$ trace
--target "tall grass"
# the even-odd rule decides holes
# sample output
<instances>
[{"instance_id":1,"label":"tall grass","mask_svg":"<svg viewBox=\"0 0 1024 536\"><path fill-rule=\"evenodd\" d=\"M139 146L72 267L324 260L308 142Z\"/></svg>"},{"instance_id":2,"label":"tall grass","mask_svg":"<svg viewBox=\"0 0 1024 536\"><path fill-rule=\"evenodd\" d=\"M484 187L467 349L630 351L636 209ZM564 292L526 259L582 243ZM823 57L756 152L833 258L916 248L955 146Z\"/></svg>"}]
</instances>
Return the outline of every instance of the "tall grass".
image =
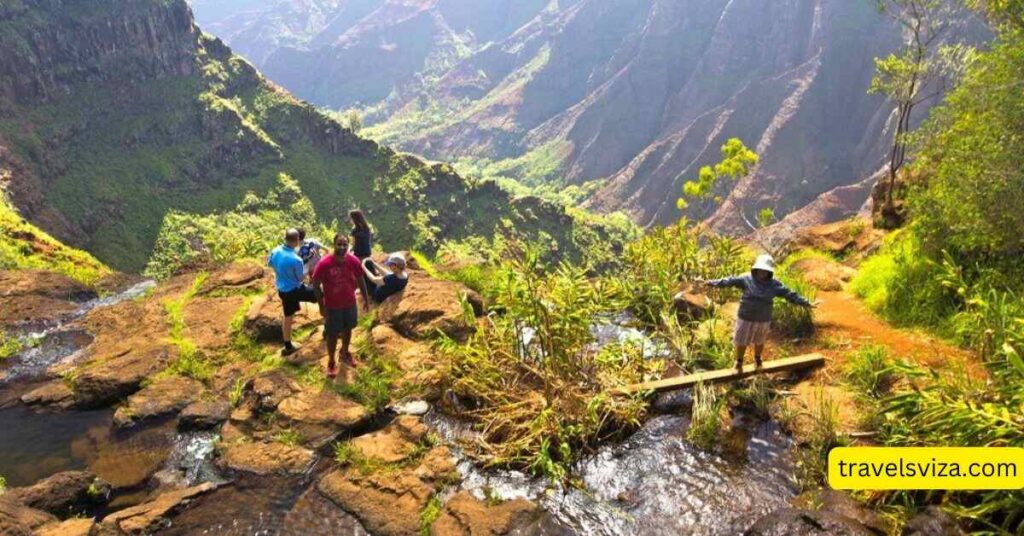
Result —
<instances>
[{"instance_id":1,"label":"tall grass","mask_svg":"<svg viewBox=\"0 0 1024 536\"><path fill-rule=\"evenodd\" d=\"M610 389L639 381L656 373L656 363L644 361L641 348L627 344L594 349L591 327L597 316L620 309L623 302L616 286L599 279L589 280L582 268L563 264L549 274L542 268L537 251L525 251L497 270L492 293L496 308L504 314L489 316L487 324L464 345L446 339L439 346L448 363L447 381L451 391L462 401L463 409L453 408L477 423L483 441L470 446L473 454L487 463L516 466L559 479L578 455L598 442L640 423L646 405L640 397L620 397L609 394Z\"/></svg>"}]
</instances>

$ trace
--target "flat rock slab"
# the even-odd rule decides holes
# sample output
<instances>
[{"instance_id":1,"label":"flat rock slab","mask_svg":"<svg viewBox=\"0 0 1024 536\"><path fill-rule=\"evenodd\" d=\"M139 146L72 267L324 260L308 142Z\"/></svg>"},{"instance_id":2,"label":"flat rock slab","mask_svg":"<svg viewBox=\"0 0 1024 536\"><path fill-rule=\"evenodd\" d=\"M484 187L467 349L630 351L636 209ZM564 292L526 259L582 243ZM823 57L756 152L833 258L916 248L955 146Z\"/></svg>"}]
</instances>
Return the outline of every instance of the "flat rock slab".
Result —
<instances>
[{"instance_id":1,"label":"flat rock slab","mask_svg":"<svg viewBox=\"0 0 1024 536\"><path fill-rule=\"evenodd\" d=\"M139 390L144 379L164 369L170 360L167 348L155 347L146 349L132 350L122 354L94 359L79 369L72 382L76 406L86 408L103 406L123 399Z\"/></svg>"},{"instance_id":2,"label":"flat rock slab","mask_svg":"<svg viewBox=\"0 0 1024 536\"><path fill-rule=\"evenodd\" d=\"M535 504L524 499L518 499L490 505L474 497L467 491L461 491L450 499L445 505L441 514L430 528L430 534L436 536L487 536L508 534L517 528L527 525L535 519L539 510Z\"/></svg>"},{"instance_id":3,"label":"flat rock slab","mask_svg":"<svg viewBox=\"0 0 1024 536\"><path fill-rule=\"evenodd\" d=\"M276 292L269 292L253 301L244 318L243 329L258 341L263 342L279 342L283 340L282 328L283 314L282 304ZM295 315L293 328L298 329L305 328L319 323L321 319L313 304L303 304L302 309Z\"/></svg>"},{"instance_id":4,"label":"flat rock slab","mask_svg":"<svg viewBox=\"0 0 1024 536\"><path fill-rule=\"evenodd\" d=\"M363 457L387 463L395 463L404 460L416 451L428 430L418 417L405 415L397 418L386 427L376 432L355 438L350 443Z\"/></svg>"},{"instance_id":5,"label":"flat rock slab","mask_svg":"<svg viewBox=\"0 0 1024 536\"><path fill-rule=\"evenodd\" d=\"M172 376L160 379L145 387L129 397L125 405L117 409L113 418L115 425L119 427L131 426L137 422L178 412L196 400L202 395L204 388L203 384L195 379L179 376Z\"/></svg>"},{"instance_id":6,"label":"flat rock slab","mask_svg":"<svg viewBox=\"0 0 1024 536\"><path fill-rule=\"evenodd\" d=\"M232 408L228 402L221 400L214 401L201 401L192 403L183 409L179 415L178 428L184 430L206 430L214 428L224 422L228 419Z\"/></svg>"},{"instance_id":7,"label":"flat rock slab","mask_svg":"<svg viewBox=\"0 0 1024 536\"><path fill-rule=\"evenodd\" d=\"M382 474L363 476L356 469L349 469L331 472L318 482L319 492L345 510L356 516L370 533L381 536L418 536L420 532L420 514L427 505L434 491L432 486L411 474Z\"/></svg>"},{"instance_id":8,"label":"flat rock slab","mask_svg":"<svg viewBox=\"0 0 1024 536\"><path fill-rule=\"evenodd\" d=\"M31 536L35 530L47 524L56 522L57 518L48 513L27 507L12 498L0 494L0 534L7 536Z\"/></svg>"},{"instance_id":9,"label":"flat rock slab","mask_svg":"<svg viewBox=\"0 0 1024 536\"><path fill-rule=\"evenodd\" d=\"M236 441L222 445L219 461L220 465L229 469L263 475L292 475L304 473L311 467L315 459L315 453L311 450L297 446L290 446L274 442Z\"/></svg>"},{"instance_id":10,"label":"flat rock slab","mask_svg":"<svg viewBox=\"0 0 1024 536\"><path fill-rule=\"evenodd\" d=\"M377 319L381 322L389 325L405 336L416 338L425 338L434 336L439 332L458 340L463 340L475 330L475 324L467 322L462 306L462 299L465 298L473 308L474 314L479 315L483 313L483 300L477 293L458 283L434 279L423 273L410 274L408 285L404 291L389 298L378 308Z\"/></svg>"},{"instance_id":11,"label":"flat rock slab","mask_svg":"<svg viewBox=\"0 0 1024 536\"><path fill-rule=\"evenodd\" d=\"M36 530L35 535L38 536L91 536L96 533L97 527L95 521L91 518L72 518L64 521L48 524Z\"/></svg>"},{"instance_id":12,"label":"flat rock slab","mask_svg":"<svg viewBox=\"0 0 1024 536\"><path fill-rule=\"evenodd\" d=\"M10 489L5 495L31 508L44 511L57 516L64 517L85 511L91 507L105 502L110 492L110 485L89 471L67 471L52 475L30 486Z\"/></svg>"},{"instance_id":13,"label":"flat rock slab","mask_svg":"<svg viewBox=\"0 0 1024 536\"><path fill-rule=\"evenodd\" d=\"M367 410L359 404L328 390L315 390L311 388L305 388L296 394L281 401L277 408L278 414L296 423L317 424L326 425L341 431L347 430L365 423L369 416Z\"/></svg>"},{"instance_id":14,"label":"flat rock slab","mask_svg":"<svg viewBox=\"0 0 1024 536\"><path fill-rule=\"evenodd\" d=\"M97 297L94 290L66 276L52 272L40 270L0 270L0 326L9 326L29 322L51 322L73 312L79 307L79 303Z\"/></svg>"},{"instance_id":15,"label":"flat rock slab","mask_svg":"<svg viewBox=\"0 0 1024 536\"><path fill-rule=\"evenodd\" d=\"M204 483L193 487L165 493L153 500L109 515L103 519L102 524L115 527L128 534L140 534L152 532L162 527L167 521L167 516L173 512L185 506L195 498L217 487L211 483Z\"/></svg>"},{"instance_id":16,"label":"flat rock slab","mask_svg":"<svg viewBox=\"0 0 1024 536\"><path fill-rule=\"evenodd\" d=\"M69 409L75 405L74 391L62 380L54 380L21 396L20 400L27 405L38 405L55 407L63 409Z\"/></svg>"},{"instance_id":17,"label":"flat rock slab","mask_svg":"<svg viewBox=\"0 0 1024 536\"><path fill-rule=\"evenodd\" d=\"M249 261L236 261L225 268L210 275L204 282L198 292L199 296L217 292L245 292L261 288L264 283L263 279L269 271L255 262Z\"/></svg>"}]
</instances>

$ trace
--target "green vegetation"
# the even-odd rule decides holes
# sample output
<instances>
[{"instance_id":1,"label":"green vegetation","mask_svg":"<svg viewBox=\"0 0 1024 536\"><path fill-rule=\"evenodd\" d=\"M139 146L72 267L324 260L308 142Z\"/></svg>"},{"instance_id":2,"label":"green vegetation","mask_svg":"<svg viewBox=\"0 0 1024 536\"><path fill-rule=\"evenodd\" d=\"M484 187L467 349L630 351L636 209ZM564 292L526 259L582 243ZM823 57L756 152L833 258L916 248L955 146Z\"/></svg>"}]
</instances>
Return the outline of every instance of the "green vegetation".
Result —
<instances>
[{"instance_id":1,"label":"green vegetation","mask_svg":"<svg viewBox=\"0 0 1024 536\"><path fill-rule=\"evenodd\" d=\"M24 348L24 343L16 337L10 336L4 330L0 329L0 361L11 357L21 352Z\"/></svg>"},{"instance_id":2,"label":"green vegetation","mask_svg":"<svg viewBox=\"0 0 1024 536\"><path fill-rule=\"evenodd\" d=\"M170 342L177 348L178 354L163 374L173 374L190 377L204 382L210 380L216 371L215 365L195 344L188 336L184 316L184 309L201 287L209 274L202 272L194 280L192 285L182 296L176 299L167 298L163 303L168 325Z\"/></svg>"},{"instance_id":3,"label":"green vegetation","mask_svg":"<svg viewBox=\"0 0 1024 536\"><path fill-rule=\"evenodd\" d=\"M0 191L0 269L8 270L17 269L44 269L60 273L85 284L92 284L111 272L107 267L87 253L66 246L23 219L10 207Z\"/></svg>"},{"instance_id":4,"label":"green vegetation","mask_svg":"<svg viewBox=\"0 0 1024 536\"><path fill-rule=\"evenodd\" d=\"M796 480L805 489L814 489L826 481L828 464L828 455L832 448L849 445L849 439L838 432L838 408L833 400L819 390L812 401L808 417L810 425L800 449L797 453L796 468Z\"/></svg>"},{"instance_id":5,"label":"green vegetation","mask_svg":"<svg viewBox=\"0 0 1024 536\"><path fill-rule=\"evenodd\" d=\"M6 484L6 480L1 474L0 476L0 494L4 493L6 490L7 485Z\"/></svg>"},{"instance_id":6,"label":"green vegetation","mask_svg":"<svg viewBox=\"0 0 1024 536\"><path fill-rule=\"evenodd\" d=\"M433 524L440 516L443 505L439 496L435 494L431 496L428 503L421 513L420 520L420 532L422 536L430 536L431 532L430 528Z\"/></svg>"},{"instance_id":7,"label":"green vegetation","mask_svg":"<svg viewBox=\"0 0 1024 536\"><path fill-rule=\"evenodd\" d=\"M907 227L890 236L880 252L863 264L851 287L875 310L894 323L922 327L973 349L984 363L987 375L954 367L943 371L902 366L870 350L853 362L847 376L873 404L881 444L897 446L1024 446L1024 390L1019 389L1024 376L1024 270L1019 260L1024 244L1020 231L1024 226L1020 210L1024 196L1024 140L1017 134L1024 129L1024 100L1019 89L1024 67L1024 25L1018 4L1011 2L968 2L988 14L998 37L990 49L972 56L960 82L922 128L906 178ZM963 520L968 528L982 534L1019 534L1024 531L1024 494L1017 492L899 492L876 494L872 501L910 514L929 504L938 504Z\"/></svg>"},{"instance_id":8,"label":"green vegetation","mask_svg":"<svg viewBox=\"0 0 1024 536\"><path fill-rule=\"evenodd\" d=\"M687 431L687 440L701 448L710 449L714 446L723 425L723 413L726 399L719 397L715 387L699 383L694 389L691 423Z\"/></svg>"},{"instance_id":9,"label":"green vegetation","mask_svg":"<svg viewBox=\"0 0 1024 536\"><path fill-rule=\"evenodd\" d=\"M704 200L714 197L716 203L721 203L721 198L716 195L716 189L720 182L727 180L736 180L748 174L750 170L758 161L758 155L746 147L740 139L731 137L721 149L723 159L714 166L705 166L701 168L697 179L684 182L683 196L677 200L677 205L680 210L685 210L689 205L689 200Z\"/></svg>"}]
</instances>

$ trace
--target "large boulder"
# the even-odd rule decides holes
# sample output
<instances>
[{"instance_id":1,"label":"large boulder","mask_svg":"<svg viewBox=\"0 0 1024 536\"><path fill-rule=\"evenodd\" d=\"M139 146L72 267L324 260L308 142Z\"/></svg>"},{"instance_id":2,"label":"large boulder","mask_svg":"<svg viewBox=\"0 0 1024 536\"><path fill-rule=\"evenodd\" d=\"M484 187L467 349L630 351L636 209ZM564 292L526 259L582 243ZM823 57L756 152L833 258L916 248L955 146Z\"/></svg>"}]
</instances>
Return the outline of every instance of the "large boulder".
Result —
<instances>
[{"instance_id":1,"label":"large boulder","mask_svg":"<svg viewBox=\"0 0 1024 536\"><path fill-rule=\"evenodd\" d=\"M803 279L816 288L823 291L837 291L842 289L843 284L848 282L857 274L854 269L826 258L816 257L807 257L794 262L790 269L799 274Z\"/></svg>"},{"instance_id":2,"label":"large boulder","mask_svg":"<svg viewBox=\"0 0 1024 536\"><path fill-rule=\"evenodd\" d=\"M241 439L230 442L222 441L220 448L220 456L218 463L223 467L237 471L252 473L259 475L296 475L305 473L312 465L315 460L315 453L311 450L298 446L287 445L276 442L258 442Z\"/></svg>"},{"instance_id":3,"label":"large boulder","mask_svg":"<svg viewBox=\"0 0 1024 536\"><path fill-rule=\"evenodd\" d=\"M31 508L44 511L59 517L65 517L86 511L91 508L106 501L110 492L110 485L89 471L67 471L53 475L38 482L31 486L11 489L5 495Z\"/></svg>"},{"instance_id":4,"label":"large boulder","mask_svg":"<svg viewBox=\"0 0 1024 536\"><path fill-rule=\"evenodd\" d=\"M73 391L64 380L58 379L49 382L22 395L19 399L27 405L35 405L55 407L63 409L69 409L75 405L75 396Z\"/></svg>"},{"instance_id":5,"label":"large boulder","mask_svg":"<svg viewBox=\"0 0 1024 536\"><path fill-rule=\"evenodd\" d=\"M270 271L256 262L248 260L235 262L224 268L215 272L208 277L199 288L197 295L215 295L243 293L261 289L268 283L264 278L269 275Z\"/></svg>"},{"instance_id":6,"label":"large boulder","mask_svg":"<svg viewBox=\"0 0 1024 536\"><path fill-rule=\"evenodd\" d=\"M58 273L40 270L0 270L0 326L8 326L31 322L51 322L77 310L79 303L96 297L95 291L76 281Z\"/></svg>"},{"instance_id":7,"label":"large boulder","mask_svg":"<svg viewBox=\"0 0 1024 536\"><path fill-rule=\"evenodd\" d=\"M384 324L373 327L370 333L370 340L379 355L392 359L403 373L396 387L403 392L415 394L431 401L435 401L440 398L442 377L437 356L428 344L405 337L389 325Z\"/></svg>"},{"instance_id":8,"label":"large boulder","mask_svg":"<svg viewBox=\"0 0 1024 536\"><path fill-rule=\"evenodd\" d=\"M46 512L28 507L3 493L0 497L0 534L7 536L32 536L34 531L45 525L56 522L57 518Z\"/></svg>"},{"instance_id":9,"label":"large boulder","mask_svg":"<svg viewBox=\"0 0 1024 536\"><path fill-rule=\"evenodd\" d=\"M186 506L197 497L214 489L215 485L211 483L204 483L197 486L163 493L151 501L110 514L102 520L102 524L128 534L148 534L156 531L168 524L168 517L174 512Z\"/></svg>"},{"instance_id":10,"label":"large boulder","mask_svg":"<svg viewBox=\"0 0 1024 536\"><path fill-rule=\"evenodd\" d=\"M246 313L243 322L243 330L260 342L281 342L283 336L282 332L283 312L281 302L276 292L270 292L255 299ZM302 329L316 324L321 321L317 307L313 304L304 303L301 310L294 317L293 329Z\"/></svg>"},{"instance_id":11,"label":"large boulder","mask_svg":"<svg viewBox=\"0 0 1024 536\"><path fill-rule=\"evenodd\" d=\"M438 518L429 529L432 536L489 536L509 534L515 529L526 525L533 521L538 511L537 506L523 498L491 505L474 497L467 491L461 491L448 500Z\"/></svg>"},{"instance_id":12,"label":"large boulder","mask_svg":"<svg viewBox=\"0 0 1024 536\"><path fill-rule=\"evenodd\" d=\"M117 427L127 427L141 421L178 412L199 398L202 394L204 389L203 384L194 379L180 376L173 376L157 380L129 397L126 404L117 409L113 417L114 423Z\"/></svg>"},{"instance_id":13,"label":"large boulder","mask_svg":"<svg viewBox=\"0 0 1024 536\"><path fill-rule=\"evenodd\" d=\"M422 273L415 273L410 276L407 288L402 292L389 298L378 307L377 318L381 323L387 324L403 335L414 338L425 338L441 333L458 340L464 340L475 328L475 323L468 322L462 303L465 298L475 315L480 316L484 311L483 301L479 294L458 283L434 279Z\"/></svg>"},{"instance_id":14,"label":"large boulder","mask_svg":"<svg viewBox=\"0 0 1024 536\"><path fill-rule=\"evenodd\" d=\"M62 521L49 523L36 530L35 536L94 536L97 532L97 525L93 518L89 517L72 518Z\"/></svg>"},{"instance_id":15,"label":"large boulder","mask_svg":"<svg viewBox=\"0 0 1024 536\"><path fill-rule=\"evenodd\" d=\"M710 314L712 305L709 299L706 295L688 290L683 290L674 295L673 300L673 308L680 323L694 322L706 319Z\"/></svg>"},{"instance_id":16,"label":"large boulder","mask_svg":"<svg viewBox=\"0 0 1024 536\"><path fill-rule=\"evenodd\" d=\"M396 463L404 460L417 451L428 431L426 427L418 417L405 415L398 417L386 427L376 432L355 438L349 443L359 452L362 457L386 463Z\"/></svg>"},{"instance_id":17,"label":"large boulder","mask_svg":"<svg viewBox=\"0 0 1024 536\"><path fill-rule=\"evenodd\" d=\"M139 390L144 379L164 369L169 362L170 358L167 348L158 347L129 350L121 354L94 359L79 369L73 378L72 387L75 394L75 405L82 408L101 407L121 400Z\"/></svg>"},{"instance_id":18,"label":"large boulder","mask_svg":"<svg viewBox=\"0 0 1024 536\"><path fill-rule=\"evenodd\" d=\"M400 417L379 432L355 439L351 443L356 461L321 478L317 487L321 494L358 518L369 532L384 536L402 536L420 534L420 515L434 493L444 485L459 478L452 455L446 447L434 447L424 452L426 428L416 417ZM379 467L387 468L383 470L373 469Z\"/></svg>"},{"instance_id":19,"label":"large boulder","mask_svg":"<svg viewBox=\"0 0 1024 536\"><path fill-rule=\"evenodd\" d=\"M277 415L287 420L291 430L297 432L303 444L318 449L342 433L364 425L369 420L369 414L364 407L329 390L323 389L319 390L304 386L302 390L280 402L277 408Z\"/></svg>"},{"instance_id":20,"label":"large boulder","mask_svg":"<svg viewBox=\"0 0 1024 536\"><path fill-rule=\"evenodd\" d=\"M215 400L213 401L201 401L192 403L183 409L179 415L178 426L180 430L208 430L216 427L228 419L232 408L228 402L221 400Z\"/></svg>"}]
</instances>

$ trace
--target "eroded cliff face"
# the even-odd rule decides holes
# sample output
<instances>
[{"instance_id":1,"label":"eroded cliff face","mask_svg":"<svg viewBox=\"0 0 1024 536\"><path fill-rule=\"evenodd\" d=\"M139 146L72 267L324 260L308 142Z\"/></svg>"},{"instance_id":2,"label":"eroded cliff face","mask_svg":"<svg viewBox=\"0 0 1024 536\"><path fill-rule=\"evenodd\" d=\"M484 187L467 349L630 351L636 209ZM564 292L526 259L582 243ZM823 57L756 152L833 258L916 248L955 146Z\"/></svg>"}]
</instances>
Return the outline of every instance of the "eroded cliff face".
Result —
<instances>
[{"instance_id":1,"label":"eroded cliff face","mask_svg":"<svg viewBox=\"0 0 1024 536\"><path fill-rule=\"evenodd\" d=\"M0 5L0 188L21 215L66 243L88 251L118 270L135 271L145 265L165 217L172 212L199 214L230 210L248 193L266 194L283 174L293 178L325 221L336 219L357 205L372 215L383 247L406 249L422 240L423 228L446 239L493 236L499 226L510 224L529 233L546 233L567 246L572 240L572 218L559 208L554 220L539 212L525 213L493 184L466 181L444 165L429 165L360 137L267 80L255 68L218 39L199 31L184 0L18 0Z\"/></svg>"},{"instance_id":2,"label":"eroded cliff face","mask_svg":"<svg viewBox=\"0 0 1024 536\"><path fill-rule=\"evenodd\" d=\"M586 0L508 7L505 1L485 0L473 4L501 15L500 31L485 32L452 19L467 7L452 1L379 1L380 7L329 40L334 45L310 44L277 51L287 68L268 70L281 84L326 107L372 105L372 134L380 140L437 159L505 159L554 154L558 160L556 177L573 184L601 178L607 182L587 203L599 211L626 210L642 225L665 224L681 216L674 203L683 182L720 157L719 148L728 137L739 137L763 158L755 173L720 193L728 198L722 206L693 206L688 216L708 219L721 230L743 233L759 208L774 207L780 218L834 189L855 184L874 174L883 164L890 108L881 97L865 94L873 74L873 59L898 49L902 40L896 25L868 2L839 0Z\"/></svg>"}]
</instances>

